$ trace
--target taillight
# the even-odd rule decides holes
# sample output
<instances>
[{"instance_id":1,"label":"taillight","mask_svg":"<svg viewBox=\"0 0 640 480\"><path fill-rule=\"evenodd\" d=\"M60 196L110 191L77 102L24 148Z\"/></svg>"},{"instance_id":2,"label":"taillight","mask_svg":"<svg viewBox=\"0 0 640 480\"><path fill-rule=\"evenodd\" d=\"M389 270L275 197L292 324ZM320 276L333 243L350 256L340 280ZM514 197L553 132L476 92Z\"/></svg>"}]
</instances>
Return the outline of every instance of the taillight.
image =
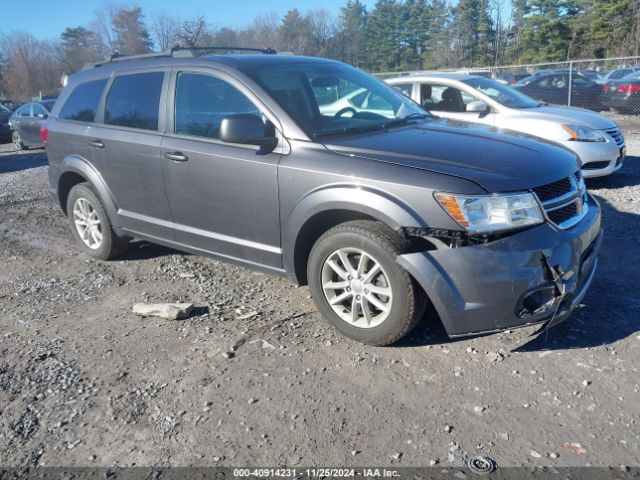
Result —
<instances>
[{"instance_id":1,"label":"taillight","mask_svg":"<svg viewBox=\"0 0 640 480\"><path fill-rule=\"evenodd\" d=\"M41 139L45 145L47 144L48 140L48 130L46 126L44 125L42 125L40 129L40 135Z\"/></svg>"},{"instance_id":2,"label":"taillight","mask_svg":"<svg viewBox=\"0 0 640 480\"><path fill-rule=\"evenodd\" d=\"M602 90L603 88L603 91L607 92L609 90L609 86L607 85L603 85Z\"/></svg>"},{"instance_id":3,"label":"taillight","mask_svg":"<svg viewBox=\"0 0 640 480\"><path fill-rule=\"evenodd\" d=\"M639 93L640 91L640 85L634 84L630 84L628 85L621 85L617 87L617 91L625 93Z\"/></svg>"}]
</instances>

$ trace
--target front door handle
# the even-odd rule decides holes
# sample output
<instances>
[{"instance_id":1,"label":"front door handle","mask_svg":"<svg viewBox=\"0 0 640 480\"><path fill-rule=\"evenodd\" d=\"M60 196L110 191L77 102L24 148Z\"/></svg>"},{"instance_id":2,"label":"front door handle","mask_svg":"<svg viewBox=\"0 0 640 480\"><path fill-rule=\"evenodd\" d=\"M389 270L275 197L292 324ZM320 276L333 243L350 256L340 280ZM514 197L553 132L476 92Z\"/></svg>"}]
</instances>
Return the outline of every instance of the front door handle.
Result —
<instances>
[{"instance_id":1,"label":"front door handle","mask_svg":"<svg viewBox=\"0 0 640 480\"><path fill-rule=\"evenodd\" d=\"M98 140L94 140L89 142L89 145L94 147L97 148L104 148L105 146L105 145L102 141Z\"/></svg>"},{"instance_id":2,"label":"front door handle","mask_svg":"<svg viewBox=\"0 0 640 480\"><path fill-rule=\"evenodd\" d=\"M164 158L170 160L180 162L184 162L188 161L188 157L180 152L174 152L170 153L166 153L164 154Z\"/></svg>"}]
</instances>

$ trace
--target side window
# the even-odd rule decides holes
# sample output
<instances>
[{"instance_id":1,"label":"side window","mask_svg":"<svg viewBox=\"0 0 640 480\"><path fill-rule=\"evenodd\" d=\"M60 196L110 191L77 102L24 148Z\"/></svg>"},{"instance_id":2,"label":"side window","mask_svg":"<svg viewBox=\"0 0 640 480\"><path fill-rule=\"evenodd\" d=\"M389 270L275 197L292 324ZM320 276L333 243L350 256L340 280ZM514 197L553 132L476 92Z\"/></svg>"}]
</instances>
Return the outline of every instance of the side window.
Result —
<instances>
[{"instance_id":1,"label":"side window","mask_svg":"<svg viewBox=\"0 0 640 480\"><path fill-rule=\"evenodd\" d=\"M38 104L34 104L33 107L33 116L35 117L44 118L44 116L48 114L47 113L45 109L40 105Z\"/></svg>"},{"instance_id":2,"label":"side window","mask_svg":"<svg viewBox=\"0 0 640 480\"><path fill-rule=\"evenodd\" d=\"M478 99L467 93L463 91L459 90L461 95L462 100L465 107L470 103L474 101L477 101Z\"/></svg>"},{"instance_id":3,"label":"side window","mask_svg":"<svg viewBox=\"0 0 640 480\"><path fill-rule=\"evenodd\" d=\"M551 81L552 77L548 76L545 76L537 82L538 86L544 88L549 88L551 85Z\"/></svg>"},{"instance_id":4,"label":"side window","mask_svg":"<svg viewBox=\"0 0 640 480\"><path fill-rule=\"evenodd\" d=\"M31 108L31 104L27 104L22 106L16 111L16 115L19 117L28 117L30 116Z\"/></svg>"},{"instance_id":5,"label":"side window","mask_svg":"<svg viewBox=\"0 0 640 480\"><path fill-rule=\"evenodd\" d=\"M544 88L559 89L566 88L567 84L568 76L560 74L561 75L550 75L546 76L539 80L538 86Z\"/></svg>"},{"instance_id":6,"label":"side window","mask_svg":"<svg viewBox=\"0 0 640 480\"><path fill-rule=\"evenodd\" d=\"M157 130L160 98L164 74L163 72L148 73L127 75L116 77L107 96L104 120L105 124L149 130Z\"/></svg>"},{"instance_id":7,"label":"side window","mask_svg":"<svg viewBox=\"0 0 640 480\"><path fill-rule=\"evenodd\" d=\"M369 111L375 111L374 113L382 114L386 116L393 116L393 106L387 101L375 93L368 90L365 90L348 100L351 105L364 112ZM384 112L386 113L379 113Z\"/></svg>"},{"instance_id":8,"label":"side window","mask_svg":"<svg viewBox=\"0 0 640 480\"><path fill-rule=\"evenodd\" d=\"M420 104L427 110L431 108L441 97L440 95L443 89L433 85L424 83L419 85L420 89Z\"/></svg>"},{"instance_id":9,"label":"side window","mask_svg":"<svg viewBox=\"0 0 640 480\"><path fill-rule=\"evenodd\" d=\"M215 139L219 138L219 130L223 117L235 114L253 114L261 118L261 112L239 90L226 82L217 78L202 74L188 73L179 73L176 86L175 103L175 133Z\"/></svg>"},{"instance_id":10,"label":"side window","mask_svg":"<svg viewBox=\"0 0 640 480\"><path fill-rule=\"evenodd\" d=\"M403 83L399 84L396 84L392 85L395 89L399 91L406 96L410 98L411 98L412 94L412 90L413 84L409 83Z\"/></svg>"},{"instance_id":11,"label":"side window","mask_svg":"<svg viewBox=\"0 0 640 480\"><path fill-rule=\"evenodd\" d=\"M349 99L349 103L354 106L360 108L362 108L366 100L369 93L369 91L365 90Z\"/></svg>"},{"instance_id":12,"label":"side window","mask_svg":"<svg viewBox=\"0 0 640 480\"><path fill-rule=\"evenodd\" d=\"M434 103L424 107L434 111L451 112L459 113L466 111L466 105L463 99L462 93L458 88L441 85L432 85L431 99L435 102ZM472 98L465 93L465 98Z\"/></svg>"},{"instance_id":13,"label":"side window","mask_svg":"<svg viewBox=\"0 0 640 480\"><path fill-rule=\"evenodd\" d=\"M576 75L572 77L572 81L573 85L578 86L586 86L590 85L590 82L586 79L580 76Z\"/></svg>"},{"instance_id":14,"label":"side window","mask_svg":"<svg viewBox=\"0 0 640 480\"><path fill-rule=\"evenodd\" d=\"M372 92L368 97L366 107L370 110L377 110L388 111L393 113L393 106L386 100L377 94Z\"/></svg>"},{"instance_id":15,"label":"side window","mask_svg":"<svg viewBox=\"0 0 640 480\"><path fill-rule=\"evenodd\" d=\"M108 79L102 79L89 82L79 85L75 88L67 99L60 112L59 118L63 119L90 122L94 122L97 107Z\"/></svg>"}]
</instances>

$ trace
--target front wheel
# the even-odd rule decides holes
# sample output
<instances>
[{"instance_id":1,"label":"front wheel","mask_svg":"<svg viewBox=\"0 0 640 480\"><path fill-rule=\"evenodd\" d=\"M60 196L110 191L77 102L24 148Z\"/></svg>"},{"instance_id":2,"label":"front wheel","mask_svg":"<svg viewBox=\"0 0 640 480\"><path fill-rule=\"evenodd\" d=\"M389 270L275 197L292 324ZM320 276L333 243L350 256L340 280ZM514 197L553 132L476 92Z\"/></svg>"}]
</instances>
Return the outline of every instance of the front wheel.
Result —
<instances>
[{"instance_id":1,"label":"front wheel","mask_svg":"<svg viewBox=\"0 0 640 480\"><path fill-rule=\"evenodd\" d=\"M384 225L377 222L367 221L353 221L336 226L321 236L312 249L308 262L308 280L312 296L320 312L344 335L364 343L380 346L391 344L402 338L414 328L424 313L426 305L426 296L410 275L397 264L396 257L408 251L408 242Z\"/></svg>"}]
</instances>

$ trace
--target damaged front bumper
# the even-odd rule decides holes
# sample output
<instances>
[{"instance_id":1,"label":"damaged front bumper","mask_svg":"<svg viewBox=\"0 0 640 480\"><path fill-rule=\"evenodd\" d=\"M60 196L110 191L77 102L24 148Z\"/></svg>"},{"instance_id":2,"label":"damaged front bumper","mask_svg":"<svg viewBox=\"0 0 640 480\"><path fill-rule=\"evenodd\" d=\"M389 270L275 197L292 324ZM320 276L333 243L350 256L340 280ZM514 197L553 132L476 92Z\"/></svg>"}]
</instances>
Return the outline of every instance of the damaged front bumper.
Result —
<instances>
[{"instance_id":1,"label":"damaged front bumper","mask_svg":"<svg viewBox=\"0 0 640 480\"><path fill-rule=\"evenodd\" d=\"M600 209L596 201L588 196L589 211L581 221L569 229L563 230L548 223L484 244L432 250L398 256L397 260L421 285L436 309L449 336L453 337L491 332L543 323L543 328L549 328L566 319L583 298L591 283L595 273L599 248L602 239Z\"/></svg>"}]
</instances>

